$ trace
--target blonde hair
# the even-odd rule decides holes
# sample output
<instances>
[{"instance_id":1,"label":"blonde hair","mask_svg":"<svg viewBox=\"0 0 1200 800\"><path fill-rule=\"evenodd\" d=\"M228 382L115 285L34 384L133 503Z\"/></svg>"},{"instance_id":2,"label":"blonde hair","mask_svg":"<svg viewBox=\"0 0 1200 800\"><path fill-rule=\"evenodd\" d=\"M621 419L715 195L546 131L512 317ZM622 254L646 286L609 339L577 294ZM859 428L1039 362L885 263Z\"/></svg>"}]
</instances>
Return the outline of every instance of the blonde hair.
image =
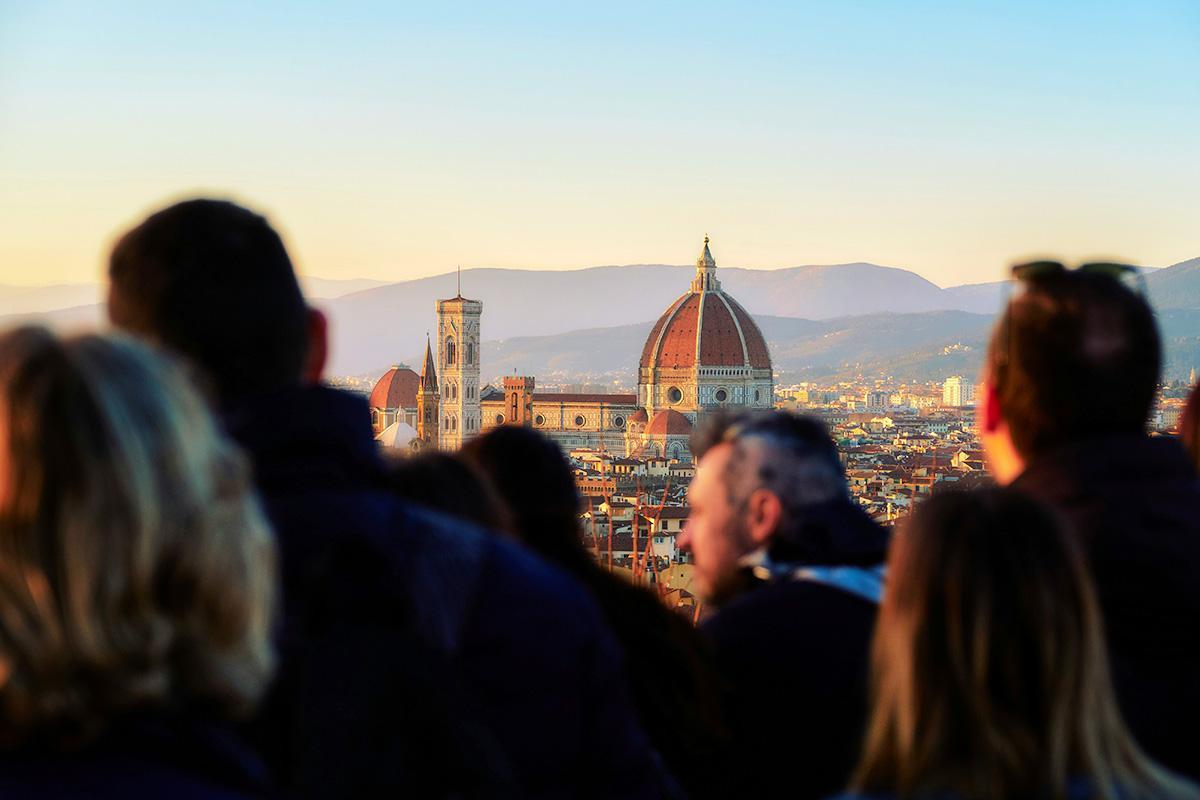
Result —
<instances>
[{"instance_id":1,"label":"blonde hair","mask_svg":"<svg viewBox=\"0 0 1200 800\"><path fill-rule=\"evenodd\" d=\"M205 405L178 368L130 339L92 335L63 340L41 328L25 327L0 336L0 741L17 742L35 733L59 741L81 741L96 734L107 719L128 711L160 707L237 718L253 709L270 676L274 662L269 639L274 593L275 545L250 487L248 466L239 452L219 433Z\"/></svg>"},{"instance_id":2,"label":"blonde hair","mask_svg":"<svg viewBox=\"0 0 1200 800\"><path fill-rule=\"evenodd\" d=\"M1097 797L1116 799L1197 797L1196 789L1172 777L1145 756L1124 726L1113 692L1098 604L1078 546L1046 508L1012 489L995 489L973 492L951 492L925 502L893 542L888 569L888 584L875 634L873 654L873 708L854 786L863 792L896 792L902 797L945 791L972 800L1030 797L1066 798L1070 780L1089 780Z\"/></svg>"}]
</instances>

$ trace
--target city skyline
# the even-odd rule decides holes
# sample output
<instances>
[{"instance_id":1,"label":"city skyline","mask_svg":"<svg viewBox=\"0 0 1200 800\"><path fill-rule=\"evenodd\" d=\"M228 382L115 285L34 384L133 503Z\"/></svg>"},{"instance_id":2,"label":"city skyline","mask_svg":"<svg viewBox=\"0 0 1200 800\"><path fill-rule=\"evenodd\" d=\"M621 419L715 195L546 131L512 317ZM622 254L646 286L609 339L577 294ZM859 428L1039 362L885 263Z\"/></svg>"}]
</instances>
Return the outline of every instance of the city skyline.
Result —
<instances>
[{"instance_id":1,"label":"city skyline","mask_svg":"<svg viewBox=\"0 0 1200 800\"><path fill-rule=\"evenodd\" d=\"M97 280L113 237L170 198L201 193L229 194L268 214L286 236L301 272L325 278L399 281L473 267L575 269L607 264L678 263L704 231L720 242L722 263L759 269L862 261L911 270L940 286L1000 280L1008 263L1032 254L1115 258L1160 267L1196 257L1194 187L1200 180L1200 86L1200 7L1179 1L1120 6L1083 3L901 6L877 2L836 9L818 5L614 5L584 11L551 5L430 7L357 4L333 13L310 6L211 4L186 9L49 2L28 8L0 2L0 283L27 285Z\"/></svg>"}]
</instances>

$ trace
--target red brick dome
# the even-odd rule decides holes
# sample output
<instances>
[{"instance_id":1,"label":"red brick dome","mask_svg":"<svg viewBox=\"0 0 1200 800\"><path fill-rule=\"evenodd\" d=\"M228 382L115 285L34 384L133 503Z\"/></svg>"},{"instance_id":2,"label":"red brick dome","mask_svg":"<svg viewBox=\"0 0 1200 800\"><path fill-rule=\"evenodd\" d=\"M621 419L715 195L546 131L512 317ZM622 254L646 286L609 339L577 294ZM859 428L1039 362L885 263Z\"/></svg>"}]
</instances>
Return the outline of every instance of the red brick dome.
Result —
<instances>
[{"instance_id":1,"label":"red brick dome","mask_svg":"<svg viewBox=\"0 0 1200 800\"><path fill-rule=\"evenodd\" d=\"M646 435L690 435L693 427L687 417L674 410L668 409L656 413L645 430Z\"/></svg>"},{"instance_id":2,"label":"red brick dome","mask_svg":"<svg viewBox=\"0 0 1200 800\"><path fill-rule=\"evenodd\" d=\"M628 419L628 423L636 423L643 424L648 421L648 416L646 410L643 408L638 408Z\"/></svg>"},{"instance_id":3,"label":"red brick dome","mask_svg":"<svg viewBox=\"0 0 1200 800\"><path fill-rule=\"evenodd\" d=\"M711 367L748 367L758 369L771 369L770 355L764 338L748 312L730 296L719 289L688 292L676 300L662 315L652 329L643 349L640 368Z\"/></svg>"},{"instance_id":4,"label":"red brick dome","mask_svg":"<svg viewBox=\"0 0 1200 800\"><path fill-rule=\"evenodd\" d=\"M412 408L417 405L416 400L420 379L416 372L407 368L393 367L377 381L370 395L369 406L376 409Z\"/></svg>"}]
</instances>

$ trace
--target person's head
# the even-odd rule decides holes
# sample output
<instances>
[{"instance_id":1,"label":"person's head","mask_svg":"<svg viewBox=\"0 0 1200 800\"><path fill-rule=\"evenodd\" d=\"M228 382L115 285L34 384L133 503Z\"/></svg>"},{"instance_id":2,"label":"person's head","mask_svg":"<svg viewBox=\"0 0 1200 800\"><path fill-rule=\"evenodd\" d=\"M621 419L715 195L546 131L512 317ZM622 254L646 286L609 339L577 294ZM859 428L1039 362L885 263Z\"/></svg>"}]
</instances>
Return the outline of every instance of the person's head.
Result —
<instances>
[{"instance_id":1,"label":"person's head","mask_svg":"<svg viewBox=\"0 0 1200 800\"><path fill-rule=\"evenodd\" d=\"M35 736L67 741L86 739L122 713L155 709L236 717L251 710L263 690L272 668L269 628L274 592L274 544L250 487L248 468L240 454L219 433L205 405L178 368L129 339L88 336L64 340L40 328L21 328L0 336L0 676L0 742L11 743Z\"/></svg>"},{"instance_id":2,"label":"person's head","mask_svg":"<svg viewBox=\"0 0 1200 800\"><path fill-rule=\"evenodd\" d=\"M1161 346L1155 318L1147 301L1110 272L1079 270L1047 270L1042 273L1031 272L1020 283L1020 293L1009 302L992 334L983 375L985 386L979 413L980 437L996 479L1006 484L1016 477L1028 462L1055 448L1097 436L1143 433L1154 401L1161 360Z\"/></svg>"},{"instance_id":3,"label":"person's head","mask_svg":"<svg viewBox=\"0 0 1200 800\"><path fill-rule=\"evenodd\" d=\"M711 416L694 434L691 449L697 461L695 476L688 490L689 517L677 544L694 555L694 579L701 594L711 600L721 600L727 582L737 573L739 558L782 541L796 543L808 508L849 497L839 453L820 421L779 411Z\"/></svg>"},{"instance_id":4,"label":"person's head","mask_svg":"<svg viewBox=\"0 0 1200 800\"><path fill-rule=\"evenodd\" d=\"M406 458L393 459L388 466L388 486L397 494L414 502L495 531L508 532L511 527L508 510L488 479L478 470L458 455L442 452L430 451Z\"/></svg>"},{"instance_id":5,"label":"person's head","mask_svg":"<svg viewBox=\"0 0 1200 800\"><path fill-rule=\"evenodd\" d=\"M541 433L523 426L504 425L464 444L462 455L488 477L510 510L514 533L530 548L555 562L577 566L588 557L582 543L579 518L580 500L570 465L558 445Z\"/></svg>"},{"instance_id":6,"label":"person's head","mask_svg":"<svg viewBox=\"0 0 1200 800\"><path fill-rule=\"evenodd\" d=\"M1121 721L1110 680L1099 608L1080 549L1052 512L1038 502L1010 488L940 494L921 505L892 543L885 594L875 633L873 652L873 708L855 784L865 792L896 792L904 796L942 792L973 798L1061 796L1070 778L1090 778L1105 796L1116 786L1136 789L1153 784L1161 774L1143 758Z\"/></svg>"},{"instance_id":7,"label":"person's head","mask_svg":"<svg viewBox=\"0 0 1200 800\"><path fill-rule=\"evenodd\" d=\"M225 200L198 199L181 202L157 212L121 237L112 251L109 266L108 314L114 325L185 356L203 371L219 399L225 401L267 393L319 378L326 354L325 322L320 313L306 307L296 276L281 238L262 216Z\"/></svg>"},{"instance_id":8,"label":"person's head","mask_svg":"<svg viewBox=\"0 0 1200 800\"><path fill-rule=\"evenodd\" d=\"M1200 383L1190 393L1179 421L1179 435L1193 462L1200 468Z\"/></svg>"}]
</instances>

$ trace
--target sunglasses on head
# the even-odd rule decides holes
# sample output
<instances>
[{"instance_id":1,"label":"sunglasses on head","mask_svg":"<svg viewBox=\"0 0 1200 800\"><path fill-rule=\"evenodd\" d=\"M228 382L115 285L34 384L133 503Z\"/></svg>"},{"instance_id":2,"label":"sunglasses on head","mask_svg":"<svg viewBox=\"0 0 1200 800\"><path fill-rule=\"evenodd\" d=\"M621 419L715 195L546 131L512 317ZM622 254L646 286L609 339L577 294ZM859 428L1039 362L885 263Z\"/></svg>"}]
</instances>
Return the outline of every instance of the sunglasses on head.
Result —
<instances>
[{"instance_id":1,"label":"sunglasses on head","mask_svg":"<svg viewBox=\"0 0 1200 800\"><path fill-rule=\"evenodd\" d=\"M1073 269L1069 268L1059 261L1036 261L1014 265L1011 270L1012 279L1022 283L1029 284L1060 277L1072 272L1082 274L1105 275L1132 287L1143 297L1148 296L1144 275L1141 269L1133 265L1111 262L1095 262L1085 263Z\"/></svg>"}]
</instances>

